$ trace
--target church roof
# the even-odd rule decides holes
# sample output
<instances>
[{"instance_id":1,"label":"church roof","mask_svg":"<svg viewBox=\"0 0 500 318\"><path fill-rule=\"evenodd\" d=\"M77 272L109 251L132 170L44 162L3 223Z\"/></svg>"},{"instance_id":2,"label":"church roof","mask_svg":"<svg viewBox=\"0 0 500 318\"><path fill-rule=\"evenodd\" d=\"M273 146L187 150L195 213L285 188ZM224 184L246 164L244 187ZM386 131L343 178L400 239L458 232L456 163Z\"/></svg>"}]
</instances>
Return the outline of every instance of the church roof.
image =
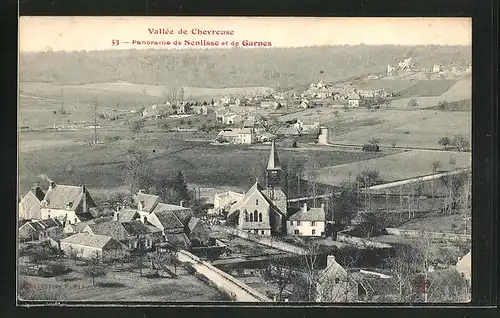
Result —
<instances>
[{"instance_id":1,"label":"church roof","mask_svg":"<svg viewBox=\"0 0 500 318\"><path fill-rule=\"evenodd\" d=\"M271 144L271 146L269 158L268 162L267 169L271 170L274 169L279 169L281 168L277 151L275 147L275 141L273 140Z\"/></svg>"},{"instance_id":2,"label":"church roof","mask_svg":"<svg viewBox=\"0 0 500 318\"><path fill-rule=\"evenodd\" d=\"M264 188L256 181L252 187L246 192L244 198L234 205L228 216L233 213L240 210L242 206L244 206L251 196L257 192L270 206L272 210L283 215L286 215L286 211L281 211L270 199L264 192Z\"/></svg>"}]
</instances>

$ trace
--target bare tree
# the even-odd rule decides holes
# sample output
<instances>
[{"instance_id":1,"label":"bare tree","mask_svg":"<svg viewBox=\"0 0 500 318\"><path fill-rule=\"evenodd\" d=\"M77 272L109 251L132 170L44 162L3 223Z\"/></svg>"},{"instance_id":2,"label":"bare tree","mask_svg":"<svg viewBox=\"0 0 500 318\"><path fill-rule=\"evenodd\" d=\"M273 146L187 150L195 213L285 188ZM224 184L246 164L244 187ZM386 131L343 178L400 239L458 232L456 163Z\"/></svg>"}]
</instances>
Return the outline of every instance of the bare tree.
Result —
<instances>
[{"instance_id":1,"label":"bare tree","mask_svg":"<svg viewBox=\"0 0 500 318\"><path fill-rule=\"evenodd\" d=\"M262 276L266 281L271 283L275 285L278 289L278 301L282 301L283 297L283 293L286 287L290 285L294 280L295 274L290 263L284 258L277 258L271 260L268 266L261 271Z\"/></svg>"},{"instance_id":2,"label":"bare tree","mask_svg":"<svg viewBox=\"0 0 500 318\"><path fill-rule=\"evenodd\" d=\"M458 136L455 136L452 143L456 147L458 151L461 151L467 149L470 145L470 141L465 137L461 135L456 135Z\"/></svg>"},{"instance_id":3,"label":"bare tree","mask_svg":"<svg viewBox=\"0 0 500 318\"><path fill-rule=\"evenodd\" d=\"M70 246L68 251L67 253L69 258L73 260L75 265L76 265L78 258L78 251L71 246Z\"/></svg>"},{"instance_id":4,"label":"bare tree","mask_svg":"<svg viewBox=\"0 0 500 318\"><path fill-rule=\"evenodd\" d=\"M92 287L96 286L95 285L95 278L103 276L105 276L107 273L106 269L104 267L92 263L84 269L84 272L86 276L91 277L92 281Z\"/></svg>"},{"instance_id":5,"label":"bare tree","mask_svg":"<svg viewBox=\"0 0 500 318\"><path fill-rule=\"evenodd\" d=\"M313 243L308 245L306 253L301 258L301 262L304 275L304 280L305 286L303 286L304 290L303 290L306 301L314 301L316 297L316 286L318 278L318 272L317 274L318 264L318 255L320 250L319 245Z\"/></svg>"},{"instance_id":6,"label":"bare tree","mask_svg":"<svg viewBox=\"0 0 500 318\"><path fill-rule=\"evenodd\" d=\"M390 256L386 261L386 262L390 269L393 279L391 280L391 284L394 291L395 299L398 302L408 302L414 300L416 296L413 285L414 278L416 273L414 264L416 261L416 255L413 249L407 245L398 249L395 255Z\"/></svg>"},{"instance_id":7,"label":"bare tree","mask_svg":"<svg viewBox=\"0 0 500 318\"><path fill-rule=\"evenodd\" d=\"M372 236L382 232L386 228L388 224L388 214L384 211L379 211L375 212L369 211L371 212L366 212L361 214L361 222L356 227L364 234L367 239L371 238Z\"/></svg>"}]
</instances>

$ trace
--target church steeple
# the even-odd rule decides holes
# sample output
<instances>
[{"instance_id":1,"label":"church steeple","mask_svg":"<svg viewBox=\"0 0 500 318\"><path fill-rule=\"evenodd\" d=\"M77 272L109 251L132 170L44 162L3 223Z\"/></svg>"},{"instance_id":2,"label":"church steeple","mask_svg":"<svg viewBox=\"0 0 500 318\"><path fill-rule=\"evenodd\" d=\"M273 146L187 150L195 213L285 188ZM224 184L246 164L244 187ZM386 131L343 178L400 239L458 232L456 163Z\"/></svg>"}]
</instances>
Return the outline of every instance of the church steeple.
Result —
<instances>
[{"instance_id":1,"label":"church steeple","mask_svg":"<svg viewBox=\"0 0 500 318\"><path fill-rule=\"evenodd\" d=\"M267 188L272 188L279 187L280 183L280 179L281 167L277 151L275 147L275 142L273 139L271 146L268 162L266 173L266 182Z\"/></svg>"}]
</instances>

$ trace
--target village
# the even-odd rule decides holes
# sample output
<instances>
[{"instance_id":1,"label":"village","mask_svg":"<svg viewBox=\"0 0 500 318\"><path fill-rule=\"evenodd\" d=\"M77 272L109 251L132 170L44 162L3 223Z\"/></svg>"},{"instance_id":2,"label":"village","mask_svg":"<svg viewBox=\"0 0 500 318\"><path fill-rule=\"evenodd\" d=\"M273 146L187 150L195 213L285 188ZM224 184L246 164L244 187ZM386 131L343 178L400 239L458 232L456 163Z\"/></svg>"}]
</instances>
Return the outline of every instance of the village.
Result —
<instances>
[{"instance_id":1,"label":"village","mask_svg":"<svg viewBox=\"0 0 500 318\"><path fill-rule=\"evenodd\" d=\"M188 97L183 87L161 88L154 101L128 110L82 101L91 114L86 121L67 120L47 125L20 124L22 134L74 134L84 132L92 137L77 145L86 153L120 143L131 143L122 167L127 191L100 190L90 177L79 183L69 183L60 174L55 177L43 170L31 173L31 189L19 195L18 218L20 298L24 300L68 301L85 300L144 302L156 301L345 302L467 302L470 298L471 276L470 224L471 214L471 139L453 124L431 135L405 120L412 114L437 129L431 113L452 118L462 112L450 110L467 97L450 98L447 92L470 80L471 67L434 65L430 68L416 67L411 57L405 57L399 63L388 65L385 74L373 73L333 83L321 79L301 89L259 91L255 93L237 93L205 98ZM52 104L54 116L64 116L71 104L67 87L36 98L26 84L20 97ZM177 159L169 179L155 179L152 154ZM204 166L187 165L177 152L188 151L197 146L195 156ZM390 124L388 131L374 130L384 119ZM154 144L154 136L166 136L168 144ZM444 85L439 93L420 94L420 90L433 90ZM251 171L244 179L235 174L235 170ZM332 164L338 152L348 159ZM231 185L228 174L234 174L239 186ZM74 175L72 163L67 165L65 174ZM396 127L395 120L404 117L406 124ZM218 177L212 177L203 170L218 171ZM152 88L144 88L141 95L146 96Z\"/></svg>"}]
</instances>

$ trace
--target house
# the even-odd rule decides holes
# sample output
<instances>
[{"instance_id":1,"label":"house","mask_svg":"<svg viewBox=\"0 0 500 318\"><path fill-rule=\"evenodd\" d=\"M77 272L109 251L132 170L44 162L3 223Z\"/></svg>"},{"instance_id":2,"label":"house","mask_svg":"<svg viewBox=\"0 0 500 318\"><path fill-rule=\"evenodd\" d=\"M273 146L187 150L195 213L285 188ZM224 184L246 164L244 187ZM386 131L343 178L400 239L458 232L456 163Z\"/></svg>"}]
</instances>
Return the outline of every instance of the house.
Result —
<instances>
[{"instance_id":1,"label":"house","mask_svg":"<svg viewBox=\"0 0 500 318\"><path fill-rule=\"evenodd\" d=\"M471 282L471 251L469 251L466 255L459 260L456 265L456 269L466 281L470 284Z\"/></svg>"},{"instance_id":2,"label":"house","mask_svg":"<svg viewBox=\"0 0 500 318\"><path fill-rule=\"evenodd\" d=\"M141 217L144 217L151 213L158 204L161 203L161 199L159 196L155 195L151 195L144 192L144 190L140 190L137 194L132 197L133 202L136 207L138 212Z\"/></svg>"},{"instance_id":3,"label":"house","mask_svg":"<svg viewBox=\"0 0 500 318\"><path fill-rule=\"evenodd\" d=\"M302 133L313 133L318 132L320 124L319 122L305 122L299 119L298 119L296 123L293 125Z\"/></svg>"},{"instance_id":4,"label":"house","mask_svg":"<svg viewBox=\"0 0 500 318\"><path fill-rule=\"evenodd\" d=\"M189 222L193 216L192 210L179 206L160 203L152 213L148 215L147 221L160 230L165 241L174 246L181 248L190 248L190 241L186 234L189 233Z\"/></svg>"},{"instance_id":5,"label":"house","mask_svg":"<svg viewBox=\"0 0 500 318\"><path fill-rule=\"evenodd\" d=\"M96 217L95 213L97 207L92 197L85 186L56 185L52 180L43 200L41 202L41 219L57 218L68 223L72 224L88 220Z\"/></svg>"},{"instance_id":6,"label":"house","mask_svg":"<svg viewBox=\"0 0 500 318\"><path fill-rule=\"evenodd\" d=\"M276 139L276 135L272 134L268 132L264 132L260 134L257 139L261 142L270 142L272 140Z\"/></svg>"},{"instance_id":7,"label":"house","mask_svg":"<svg viewBox=\"0 0 500 318\"><path fill-rule=\"evenodd\" d=\"M47 219L45 220L41 220L31 221L24 224L20 227L18 233L20 241L30 241L41 240L48 237L50 233L62 231L63 224L59 220L55 219Z\"/></svg>"},{"instance_id":8,"label":"house","mask_svg":"<svg viewBox=\"0 0 500 318\"><path fill-rule=\"evenodd\" d=\"M190 106L189 102L180 102L177 108L177 114L189 114L191 111L191 104Z\"/></svg>"},{"instance_id":9,"label":"house","mask_svg":"<svg viewBox=\"0 0 500 318\"><path fill-rule=\"evenodd\" d=\"M437 73L441 72L441 65L437 64L434 64L432 70L433 73Z\"/></svg>"},{"instance_id":10,"label":"house","mask_svg":"<svg viewBox=\"0 0 500 318\"><path fill-rule=\"evenodd\" d=\"M311 106L310 102L306 99L304 99L300 102L299 107L302 108L310 108Z\"/></svg>"},{"instance_id":11,"label":"house","mask_svg":"<svg viewBox=\"0 0 500 318\"><path fill-rule=\"evenodd\" d=\"M266 188L264 188L256 181L252 187L247 191L242 199L233 205L227 217L227 224L235 226L239 229L250 233L268 236L278 234L284 232L285 223L285 219L287 211L287 194L280 188L281 172L281 168L274 141L273 140L271 147L266 173Z\"/></svg>"},{"instance_id":12,"label":"house","mask_svg":"<svg viewBox=\"0 0 500 318\"><path fill-rule=\"evenodd\" d=\"M18 209L19 220L36 220L42 218L41 211L41 202L44 198L45 194L38 185L39 184L35 183L29 192L26 193L22 198L19 203L19 211Z\"/></svg>"},{"instance_id":13,"label":"house","mask_svg":"<svg viewBox=\"0 0 500 318\"><path fill-rule=\"evenodd\" d=\"M73 253L71 251L76 251L78 257L85 259L91 259L96 256L105 261L115 259L120 259L127 255L126 247L121 243L109 236L100 235L96 235L88 233L78 233L60 240L60 249L67 254Z\"/></svg>"},{"instance_id":14,"label":"house","mask_svg":"<svg viewBox=\"0 0 500 318\"><path fill-rule=\"evenodd\" d=\"M69 234L81 233L85 229L87 225L92 224L96 224L102 222L106 222L114 219L112 218L114 217L99 217L101 218L96 218L72 224L68 223L65 224L63 230L64 233Z\"/></svg>"},{"instance_id":15,"label":"house","mask_svg":"<svg viewBox=\"0 0 500 318\"><path fill-rule=\"evenodd\" d=\"M256 142L256 136L255 129L253 128L240 128L238 132L238 143L241 144L252 144Z\"/></svg>"},{"instance_id":16,"label":"house","mask_svg":"<svg viewBox=\"0 0 500 318\"><path fill-rule=\"evenodd\" d=\"M188 224L189 232L188 237L193 246L197 246L210 245L212 232L209 227L208 227L202 222L200 218L192 217Z\"/></svg>"},{"instance_id":17,"label":"house","mask_svg":"<svg viewBox=\"0 0 500 318\"><path fill-rule=\"evenodd\" d=\"M229 105L231 102L231 98L229 97L222 97L220 100L221 105Z\"/></svg>"},{"instance_id":18,"label":"house","mask_svg":"<svg viewBox=\"0 0 500 318\"><path fill-rule=\"evenodd\" d=\"M301 210L289 217L289 218L286 222L287 233L291 235L302 236L320 236L325 230L326 218L325 211L323 203L320 208L308 208L305 202Z\"/></svg>"},{"instance_id":19,"label":"house","mask_svg":"<svg viewBox=\"0 0 500 318\"><path fill-rule=\"evenodd\" d=\"M193 108L193 112L196 114L201 114L206 115L208 114L208 110L207 106L203 105L199 106L194 106Z\"/></svg>"},{"instance_id":20,"label":"house","mask_svg":"<svg viewBox=\"0 0 500 318\"><path fill-rule=\"evenodd\" d=\"M242 116L238 114L231 112L224 114L222 118L222 123L227 125L231 125L239 123L243 121L244 120Z\"/></svg>"},{"instance_id":21,"label":"house","mask_svg":"<svg viewBox=\"0 0 500 318\"><path fill-rule=\"evenodd\" d=\"M234 143L234 144L238 143L239 133L239 129L223 129L220 133L219 131L218 137L215 139L221 142L225 142Z\"/></svg>"},{"instance_id":22,"label":"house","mask_svg":"<svg viewBox=\"0 0 500 318\"><path fill-rule=\"evenodd\" d=\"M123 222L121 223L128 235L127 244L130 249L149 249L153 247L157 244L163 242L164 239L161 230L149 224L150 223L146 224L142 221L137 220L129 222Z\"/></svg>"},{"instance_id":23,"label":"house","mask_svg":"<svg viewBox=\"0 0 500 318\"><path fill-rule=\"evenodd\" d=\"M216 193L214 196L214 207L213 209L215 214L221 214L225 212L229 212L230 211L232 206L239 201L244 197L244 194L232 191L225 191L227 192L220 193Z\"/></svg>"},{"instance_id":24,"label":"house","mask_svg":"<svg viewBox=\"0 0 500 318\"><path fill-rule=\"evenodd\" d=\"M82 233L87 233L96 235L100 235L109 236L118 241L122 242L126 242L128 238L128 234L127 232L120 222L116 221L106 221L108 222L103 222L96 224L90 224L85 227Z\"/></svg>"},{"instance_id":25,"label":"house","mask_svg":"<svg viewBox=\"0 0 500 318\"><path fill-rule=\"evenodd\" d=\"M347 99L348 105L350 107L356 108L359 107L360 103L360 97L357 93L353 93L349 95Z\"/></svg>"},{"instance_id":26,"label":"house","mask_svg":"<svg viewBox=\"0 0 500 318\"><path fill-rule=\"evenodd\" d=\"M354 302L363 299L367 292L364 286L353 279L353 278L336 260L334 255L327 255L327 267L319 273L319 278L316 284L316 302Z\"/></svg>"},{"instance_id":27,"label":"house","mask_svg":"<svg viewBox=\"0 0 500 318\"><path fill-rule=\"evenodd\" d=\"M293 125L282 125L276 130L274 134L277 136L300 136L301 134L297 127Z\"/></svg>"}]
</instances>

